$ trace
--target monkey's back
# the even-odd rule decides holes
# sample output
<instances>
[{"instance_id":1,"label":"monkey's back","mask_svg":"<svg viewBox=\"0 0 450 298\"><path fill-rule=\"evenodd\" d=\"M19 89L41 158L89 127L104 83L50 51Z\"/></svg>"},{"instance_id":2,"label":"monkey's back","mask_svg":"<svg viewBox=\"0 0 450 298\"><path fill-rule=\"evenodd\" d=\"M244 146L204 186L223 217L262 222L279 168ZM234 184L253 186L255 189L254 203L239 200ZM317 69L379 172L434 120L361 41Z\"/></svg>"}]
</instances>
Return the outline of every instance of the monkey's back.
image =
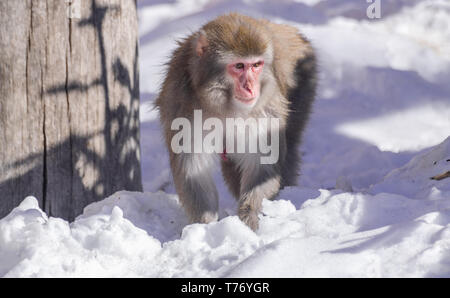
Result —
<instances>
[{"instance_id":1,"label":"monkey's back","mask_svg":"<svg viewBox=\"0 0 450 298\"><path fill-rule=\"evenodd\" d=\"M269 22L269 26L273 32L274 42L274 68L280 70L277 74L280 81L280 88L284 93L289 102L289 112L286 127L286 146L287 146L286 159L282 169L282 174L283 186L287 186L296 185L301 159L299 151L299 146L301 142L303 133L310 114L315 97L317 81L317 72L316 57L313 49L309 41L302 35L298 32L297 28L287 25L274 24Z\"/></svg>"}]
</instances>

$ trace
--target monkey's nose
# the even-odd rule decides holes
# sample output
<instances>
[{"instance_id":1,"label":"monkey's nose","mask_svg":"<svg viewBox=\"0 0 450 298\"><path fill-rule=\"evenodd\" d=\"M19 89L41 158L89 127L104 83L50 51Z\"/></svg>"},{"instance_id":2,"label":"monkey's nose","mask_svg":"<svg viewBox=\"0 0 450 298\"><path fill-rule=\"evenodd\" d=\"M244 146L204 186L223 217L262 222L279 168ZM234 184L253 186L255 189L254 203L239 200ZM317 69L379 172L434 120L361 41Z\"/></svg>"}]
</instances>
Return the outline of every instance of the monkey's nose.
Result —
<instances>
[{"instance_id":1,"label":"monkey's nose","mask_svg":"<svg viewBox=\"0 0 450 298\"><path fill-rule=\"evenodd\" d=\"M248 82L245 82L243 87L245 87L243 88L253 96L253 94L252 85L247 81Z\"/></svg>"}]
</instances>

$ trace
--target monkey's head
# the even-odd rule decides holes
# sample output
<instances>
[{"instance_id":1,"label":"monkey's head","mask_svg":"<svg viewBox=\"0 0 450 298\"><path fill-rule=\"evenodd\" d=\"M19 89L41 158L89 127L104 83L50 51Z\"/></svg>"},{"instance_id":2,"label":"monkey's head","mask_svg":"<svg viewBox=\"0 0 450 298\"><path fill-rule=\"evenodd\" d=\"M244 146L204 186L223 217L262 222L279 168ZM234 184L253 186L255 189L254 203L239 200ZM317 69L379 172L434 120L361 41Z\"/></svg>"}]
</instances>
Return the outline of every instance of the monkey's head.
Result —
<instances>
[{"instance_id":1,"label":"monkey's head","mask_svg":"<svg viewBox=\"0 0 450 298\"><path fill-rule=\"evenodd\" d=\"M203 106L215 112L226 113L247 113L263 102L270 92L270 85L275 82L272 70L273 51L271 41L264 23L245 16L231 14L220 17L204 26L194 37L193 51L195 51L191 65L192 78Z\"/></svg>"}]
</instances>

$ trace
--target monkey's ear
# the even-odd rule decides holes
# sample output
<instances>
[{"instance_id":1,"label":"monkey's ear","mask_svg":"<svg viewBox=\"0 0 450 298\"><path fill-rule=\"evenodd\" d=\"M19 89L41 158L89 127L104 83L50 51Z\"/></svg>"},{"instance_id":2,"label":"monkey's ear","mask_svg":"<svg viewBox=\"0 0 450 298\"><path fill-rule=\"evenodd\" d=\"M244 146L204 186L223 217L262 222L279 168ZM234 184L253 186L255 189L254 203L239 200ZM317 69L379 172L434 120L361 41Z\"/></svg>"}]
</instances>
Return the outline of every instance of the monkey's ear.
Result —
<instances>
[{"instance_id":1,"label":"monkey's ear","mask_svg":"<svg viewBox=\"0 0 450 298\"><path fill-rule=\"evenodd\" d=\"M203 55L206 51L209 43L208 42L206 35L206 34L203 30L199 32L195 43L195 49L197 56L202 57Z\"/></svg>"}]
</instances>

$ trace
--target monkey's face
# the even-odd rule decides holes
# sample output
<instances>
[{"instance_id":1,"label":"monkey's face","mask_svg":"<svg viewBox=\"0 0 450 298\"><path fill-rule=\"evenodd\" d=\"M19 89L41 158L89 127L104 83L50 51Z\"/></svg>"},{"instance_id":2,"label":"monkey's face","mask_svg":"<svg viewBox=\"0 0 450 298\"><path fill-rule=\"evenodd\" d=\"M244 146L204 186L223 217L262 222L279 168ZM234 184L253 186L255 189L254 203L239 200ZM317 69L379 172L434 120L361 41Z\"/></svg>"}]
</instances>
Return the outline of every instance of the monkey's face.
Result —
<instances>
[{"instance_id":1,"label":"monkey's face","mask_svg":"<svg viewBox=\"0 0 450 298\"><path fill-rule=\"evenodd\" d=\"M206 27L207 31L202 30L193 36L192 58L189 63L191 79L195 90L199 97L202 107L208 109L212 112L224 115L240 115L244 116L260 106L264 105L264 101L271 96L271 86L276 84L272 71L273 53L273 48L268 37L257 30L250 30L247 25L232 24L228 27L219 25Z\"/></svg>"},{"instance_id":2,"label":"monkey's face","mask_svg":"<svg viewBox=\"0 0 450 298\"><path fill-rule=\"evenodd\" d=\"M256 103L260 95L260 76L264 67L264 61L263 57L250 57L246 58L236 58L226 65L226 73L233 85L232 92L233 104L238 106L240 108L252 108Z\"/></svg>"}]
</instances>

